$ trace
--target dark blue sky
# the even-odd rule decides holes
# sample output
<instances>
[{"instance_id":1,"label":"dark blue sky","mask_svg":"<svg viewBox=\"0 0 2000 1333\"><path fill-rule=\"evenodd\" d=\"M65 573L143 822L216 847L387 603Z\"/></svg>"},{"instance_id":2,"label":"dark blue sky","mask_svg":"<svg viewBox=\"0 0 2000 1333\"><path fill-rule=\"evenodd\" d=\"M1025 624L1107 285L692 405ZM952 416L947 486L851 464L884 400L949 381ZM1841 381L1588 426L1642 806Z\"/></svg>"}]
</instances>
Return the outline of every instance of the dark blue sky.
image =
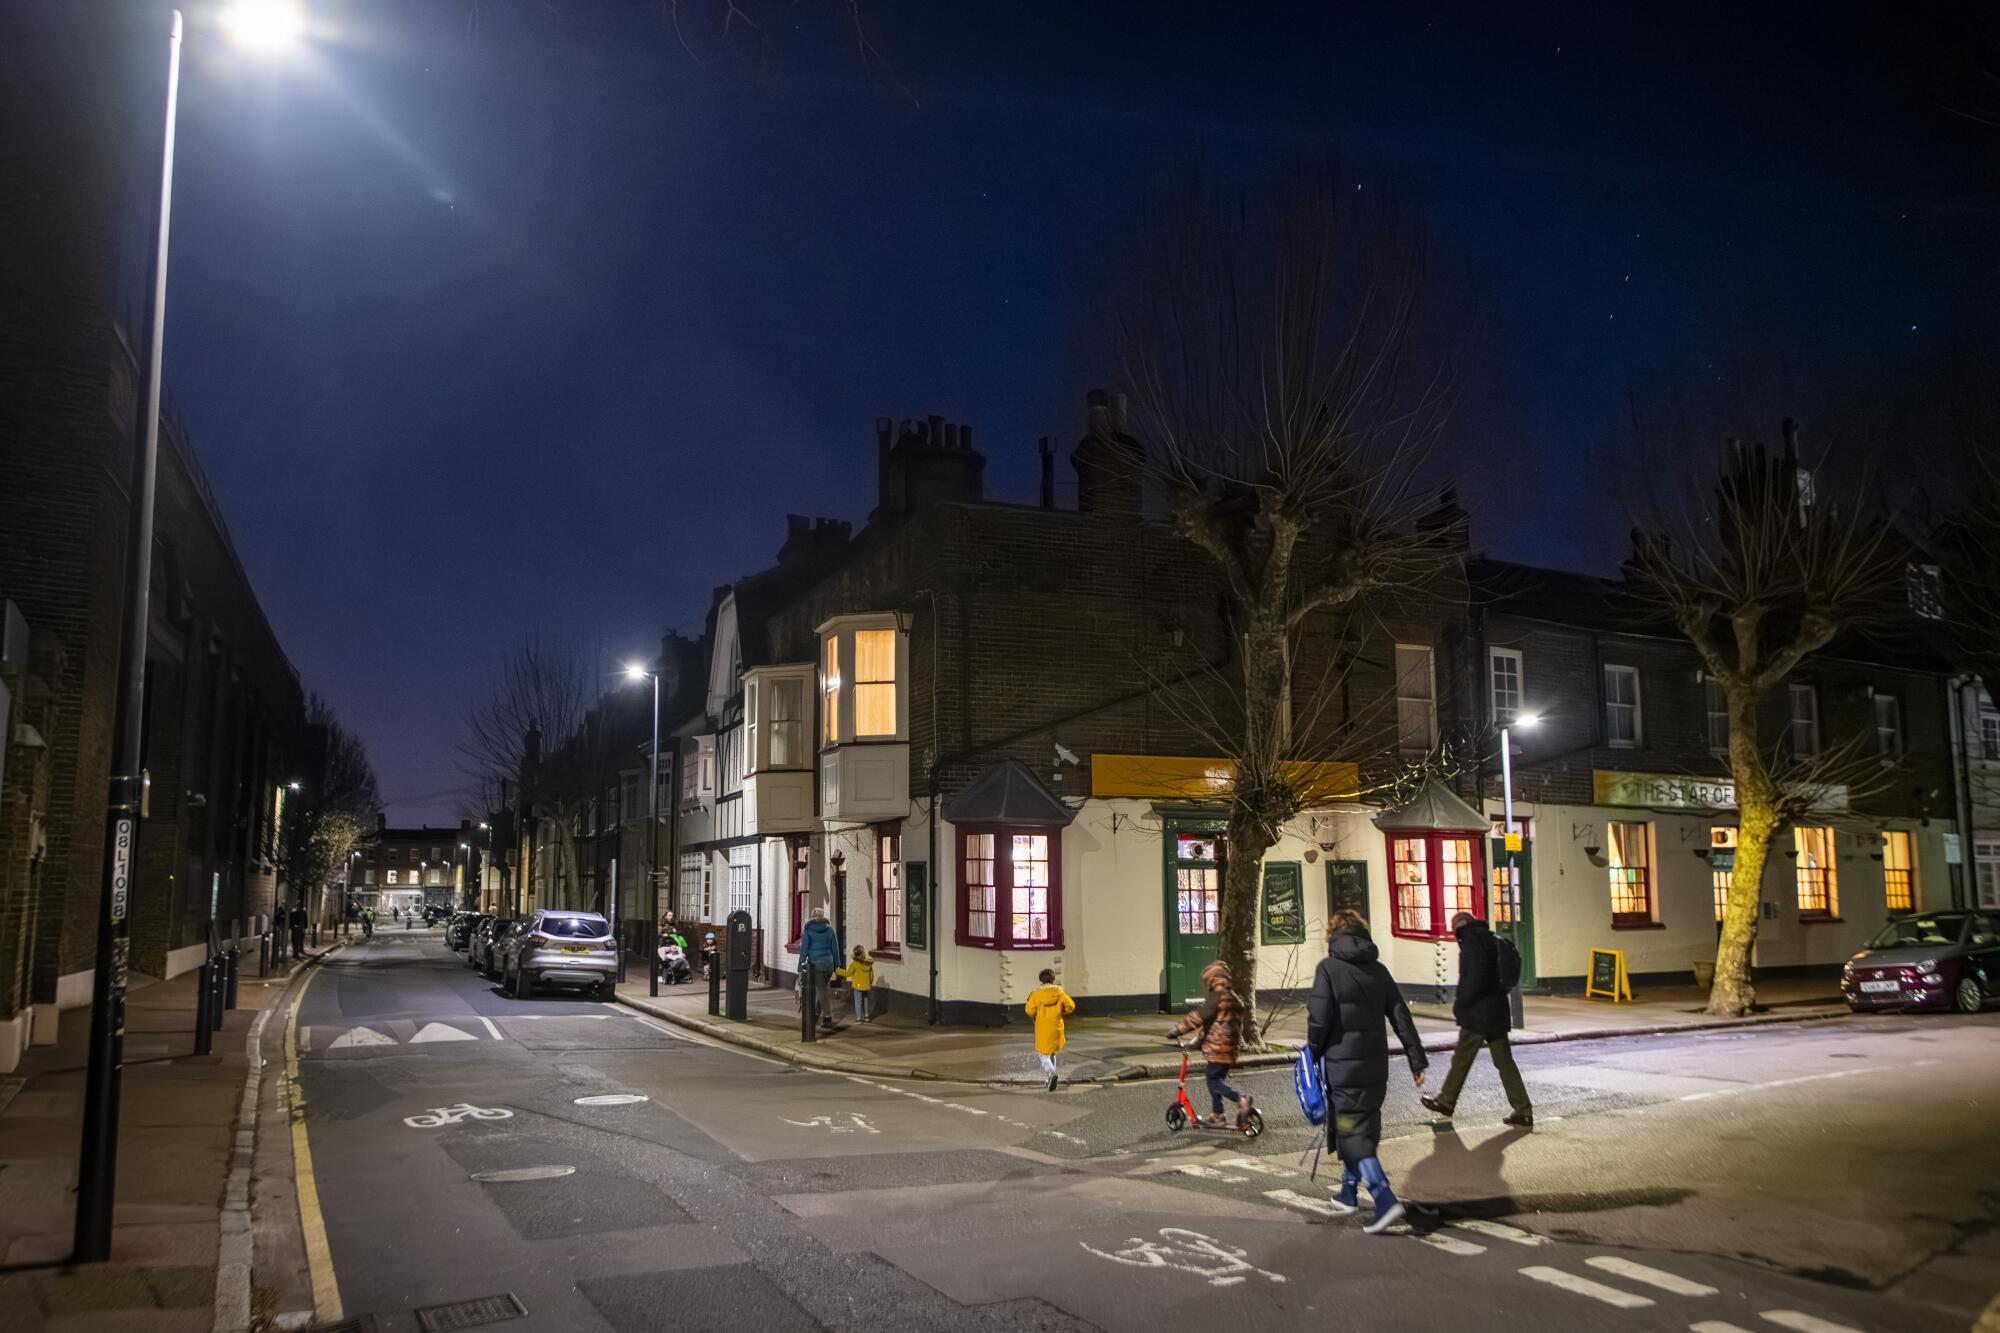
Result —
<instances>
[{"instance_id":1,"label":"dark blue sky","mask_svg":"<svg viewBox=\"0 0 2000 1333\"><path fill-rule=\"evenodd\" d=\"M872 418L937 412L975 424L994 494L1031 497L1038 435L1074 440L1082 391L1107 379L1099 310L1141 216L1139 197L1194 152L1246 180L1291 161L1339 162L1343 179L1422 201L1441 258L1473 293L1451 457L1483 547L1516 559L1604 566L1617 560L1630 451L1620 445L1626 390L1717 371L1805 365L1808 427L1860 384L1895 393L1949 354L2000 343L2000 133L1942 108L1961 96L1951 15L1899 19L1884 6L1630 7L884 3L864 7L904 95L857 59L833 5L799 0L803 21L767 59L746 44L691 60L648 0L349 2L304 65L256 70L196 26L186 56L167 374L269 615L298 667L369 743L398 824L458 816L457 724L497 651L531 626L577 635L613 658L701 620L709 587L767 563L789 511L863 518L873 499Z\"/></svg>"}]
</instances>

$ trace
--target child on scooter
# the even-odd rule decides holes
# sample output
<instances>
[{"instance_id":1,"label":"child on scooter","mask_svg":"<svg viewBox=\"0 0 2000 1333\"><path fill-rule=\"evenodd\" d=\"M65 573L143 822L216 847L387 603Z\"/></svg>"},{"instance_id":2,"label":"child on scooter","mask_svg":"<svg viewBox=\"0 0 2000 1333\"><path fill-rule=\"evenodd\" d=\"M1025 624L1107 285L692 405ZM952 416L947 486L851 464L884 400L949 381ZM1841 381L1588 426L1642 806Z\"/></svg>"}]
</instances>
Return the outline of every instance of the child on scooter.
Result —
<instances>
[{"instance_id":1,"label":"child on scooter","mask_svg":"<svg viewBox=\"0 0 2000 1333\"><path fill-rule=\"evenodd\" d=\"M1223 1104L1225 1100L1237 1104L1237 1129L1242 1129L1248 1124L1253 1106L1252 1098L1237 1092L1226 1081L1239 1056L1243 1011L1242 1001L1233 993L1230 969L1219 960L1204 968L1200 976L1207 990L1204 1004L1180 1018L1175 1033L1176 1038L1199 1029L1201 1034L1201 1048L1206 1062L1205 1078L1212 1102L1212 1115L1205 1123L1212 1128L1224 1128Z\"/></svg>"}]
</instances>

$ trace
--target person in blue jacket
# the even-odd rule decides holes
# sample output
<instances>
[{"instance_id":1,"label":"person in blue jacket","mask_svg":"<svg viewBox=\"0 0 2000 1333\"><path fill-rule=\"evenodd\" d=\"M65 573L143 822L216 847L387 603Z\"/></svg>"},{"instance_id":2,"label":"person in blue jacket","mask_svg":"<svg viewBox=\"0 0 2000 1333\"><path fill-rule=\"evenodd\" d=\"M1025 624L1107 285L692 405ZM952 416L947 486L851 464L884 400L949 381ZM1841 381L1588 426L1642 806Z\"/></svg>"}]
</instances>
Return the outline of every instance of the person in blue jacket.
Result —
<instances>
[{"instance_id":1,"label":"person in blue jacket","mask_svg":"<svg viewBox=\"0 0 2000 1333\"><path fill-rule=\"evenodd\" d=\"M814 907L802 934L799 958L802 969L808 965L812 968L821 1028L829 1030L833 1027L830 992L833 972L842 965L841 946L835 930L827 920L824 907Z\"/></svg>"}]
</instances>

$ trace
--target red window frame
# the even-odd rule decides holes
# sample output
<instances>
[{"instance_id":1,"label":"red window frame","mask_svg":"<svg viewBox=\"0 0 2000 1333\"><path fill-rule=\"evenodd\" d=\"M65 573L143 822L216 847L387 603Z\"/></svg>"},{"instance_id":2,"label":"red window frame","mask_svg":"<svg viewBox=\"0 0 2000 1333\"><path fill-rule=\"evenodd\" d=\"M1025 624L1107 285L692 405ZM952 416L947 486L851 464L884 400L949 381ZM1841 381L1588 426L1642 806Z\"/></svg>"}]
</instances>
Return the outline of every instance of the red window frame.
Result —
<instances>
[{"instance_id":1,"label":"red window frame","mask_svg":"<svg viewBox=\"0 0 2000 1333\"><path fill-rule=\"evenodd\" d=\"M903 945L903 929L906 921L900 847L901 826L891 823L876 826L876 953L889 958L900 957ZM897 902L895 913L889 912L889 898L893 887ZM892 916L895 922L895 936L891 938L889 926Z\"/></svg>"},{"instance_id":2,"label":"red window frame","mask_svg":"<svg viewBox=\"0 0 2000 1333\"><path fill-rule=\"evenodd\" d=\"M811 890L809 844L803 839L788 839L788 852L790 859L790 914L789 927L790 937L785 946L788 952L797 953L801 947L803 927L808 909L807 905Z\"/></svg>"},{"instance_id":3,"label":"red window frame","mask_svg":"<svg viewBox=\"0 0 2000 1333\"><path fill-rule=\"evenodd\" d=\"M1482 844L1488 835L1484 832L1396 830L1385 832L1385 852L1390 868L1390 921L1393 936L1434 941L1453 938L1449 920L1462 910L1484 921L1487 917L1487 887ZM1399 843L1413 844L1404 851L1422 851L1421 860L1410 855L1399 858L1406 864L1423 866L1425 878L1420 905L1428 911L1428 923L1420 927L1404 926L1403 893L1396 871ZM1464 858L1450 857L1453 865L1462 865L1468 881L1460 886L1462 898L1448 903L1444 875L1448 843L1463 843Z\"/></svg>"},{"instance_id":4,"label":"red window frame","mask_svg":"<svg viewBox=\"0 0 2000 1333\"><path fill-rule=\"evenodd\" d=\"M1007 826L967 824L955 827L958 881L955 940L962 947L1015 950L1055 950L1063 948L1061 826ZM1009 853L1014 836L1042 836L1048 838L1047 891L1048 939L1017 940L1013 936L1014 898L1014 860ZM993 837L992 878L992 936L977 936L970 934L970 879L967 873L968 843L975 836Z\"/></svg>"}]
</instances>

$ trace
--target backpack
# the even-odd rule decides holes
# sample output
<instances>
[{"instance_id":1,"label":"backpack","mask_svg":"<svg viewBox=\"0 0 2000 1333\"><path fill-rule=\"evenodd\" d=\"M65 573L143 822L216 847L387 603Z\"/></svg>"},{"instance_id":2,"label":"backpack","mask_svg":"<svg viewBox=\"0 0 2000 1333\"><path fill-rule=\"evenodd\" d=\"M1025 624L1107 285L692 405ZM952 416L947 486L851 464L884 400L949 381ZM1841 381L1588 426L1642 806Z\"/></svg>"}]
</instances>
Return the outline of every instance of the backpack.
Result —
<instances>
[{"instance_id":1,"label":"backpack","mask_svg":"<svg viewBox=\"0 0 2000 1333\"><path fill-rule=\"evenodd\" d=\"M1498 977L1502 989L1510 991L1520 984L1522 975L1522 959L1516 947L1506 938L1496 936Z\"/></svg>"},{"instance_id":2,"label":"backpack","mask_svg":"<svg viewBox=\"0 0 2000 1333\"><path fill-rule=\"evenodd\" d=\"M1296 1054L1294 1064L1295 1093L1307 1123L1316 1126L1324 1124L1327 1116L1327 1101L1320 1063L1307 1048L1302 1046Z\"/></svg>"}]
</instances>

